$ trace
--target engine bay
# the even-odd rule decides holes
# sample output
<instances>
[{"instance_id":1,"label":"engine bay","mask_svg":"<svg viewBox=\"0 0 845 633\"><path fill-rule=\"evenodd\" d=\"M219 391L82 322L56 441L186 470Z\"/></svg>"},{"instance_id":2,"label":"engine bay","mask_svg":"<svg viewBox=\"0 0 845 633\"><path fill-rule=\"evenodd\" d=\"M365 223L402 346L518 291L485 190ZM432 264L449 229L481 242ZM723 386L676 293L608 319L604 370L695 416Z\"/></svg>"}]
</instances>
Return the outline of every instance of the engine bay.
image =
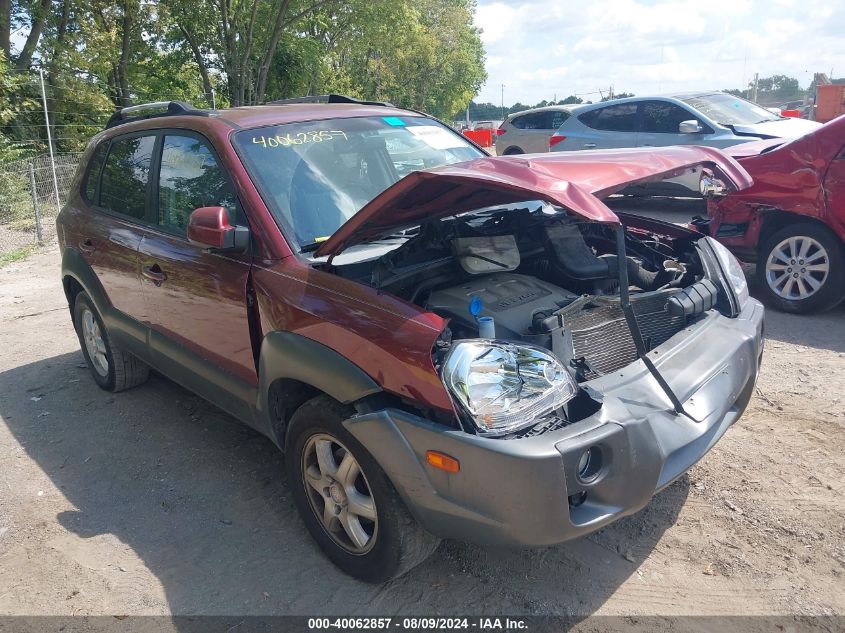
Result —
<instances>
[{"instance_id":1,"label":"engine bay","mask_svg":"<svg viewBox=\"0 0 845 633\"><path fill-rule=\"evenodd\" d=\"M529 345L549 351L578 384L618 370L669 339L716 304L717 288L710 282L693 233L624 228L624 249L616 226L586 221L561 209L539 204L535 207L484 210L456 217L435 220L393 237L401 244L385 254L334 267L335 273L390 293L449 320L434 353L435 366L440 367L456 342L482 339ZM626 292L621 292L620 280L627 280Z\"/></svg>"}]
</instances>

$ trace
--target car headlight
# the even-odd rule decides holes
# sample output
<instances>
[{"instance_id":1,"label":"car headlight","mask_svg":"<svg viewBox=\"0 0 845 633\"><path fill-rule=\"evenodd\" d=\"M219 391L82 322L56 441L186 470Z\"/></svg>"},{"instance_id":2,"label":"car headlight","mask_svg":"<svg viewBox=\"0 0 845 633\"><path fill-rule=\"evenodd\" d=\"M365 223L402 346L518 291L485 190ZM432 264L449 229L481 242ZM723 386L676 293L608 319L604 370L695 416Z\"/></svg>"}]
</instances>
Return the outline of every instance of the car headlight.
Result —
<instances>
[{"instance_id":1,"label":"car headlight","mask_svg":"<svg viewBox=\"0 0 845 633\"><path fill-rule=\"evenodd\" d=\"M725 279L732 291L737 304L737 310L742 311L746 304L749 298L749 293L747 283L744 272L737 258L724 246L716 240L711 237L706 238L717 258Z\"/></svg>"},{"instance_id":2,"label":"car headlight","mask_svg":"<svg viewBox=\"0 0 845 633\"><path fill-rule=\"evenodd\" d=\"M479 434L489 436L503 435L531 425L539 418L555 410L574 397L577 392L577 384L561 363L546 350L532 346L480 339L471 339L455 343L445 361L442 373L443 380L453 397L460 403L472 420Z\"/></svg>"}]
</instances>

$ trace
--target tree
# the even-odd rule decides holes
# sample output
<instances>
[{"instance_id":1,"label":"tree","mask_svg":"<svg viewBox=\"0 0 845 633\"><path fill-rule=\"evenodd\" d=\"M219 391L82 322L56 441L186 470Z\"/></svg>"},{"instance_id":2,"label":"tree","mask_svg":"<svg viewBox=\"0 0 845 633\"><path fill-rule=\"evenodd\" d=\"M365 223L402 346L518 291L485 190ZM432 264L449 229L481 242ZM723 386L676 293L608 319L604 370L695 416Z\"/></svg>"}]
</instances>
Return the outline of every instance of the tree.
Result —
<instances>
[{"instance_id":1,"label":"tree","mask_svg":"<svg viewBox=\"0 0 845 633\"><path fill-rule=\"evenodd\" d=\"M579 97L571 95L558 102L559 105L576 104L582 104L583 100Z\"/></svg>"}]
</instances>

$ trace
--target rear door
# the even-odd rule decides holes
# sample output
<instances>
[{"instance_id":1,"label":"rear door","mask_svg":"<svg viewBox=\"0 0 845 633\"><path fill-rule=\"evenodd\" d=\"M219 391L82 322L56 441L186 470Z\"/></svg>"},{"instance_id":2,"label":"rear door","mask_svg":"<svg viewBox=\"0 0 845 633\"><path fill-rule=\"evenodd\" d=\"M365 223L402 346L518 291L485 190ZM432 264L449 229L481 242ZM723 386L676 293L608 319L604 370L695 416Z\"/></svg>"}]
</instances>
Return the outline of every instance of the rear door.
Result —
<instances>
[{"instance_id":1,"label":"rear door","mask_svg":"<svg viewBox=\"0 0 845 633\"><path fill-rule=\"evenodd\" d=\"M578 116L578 120L583 124L584 128L578 132L578 139L567 139L567 145L573 149L603 149L636 147L638 142L637 125L637 102L614 104L588 111Z\"/></svg>"},{"instance_id":2,"label":"rear door","mask_svg":"<svg viewBox=\"0 0 845 633\"><path fill-rule=\"evenodd\" d=\"M152 223L140 244L141 285L148 312L148 323L152 330L150 345L158 366L180 382L203 394L210 385L191 383L200 377L215 387L241 399L247 397L249 388L258 383L250 333L247 303L251 256L247 253L215 253L189 242L186 235L187 220L194 209L206 206L224 206L232 224L246 224L229 178L208 141L199 135L185 131L166 131L160 133L153 170ZM242 404L226 398L223 407L243 419L242 411L232 410ZM220 405L220 391L208 398Z\"/></svg>"},{"instance_id":3,"label":"rear door","mask_svg":"<svg viewBox=\"0 0 845 633\"><path fill-rule=\"evenodd\" d=\"M149 175L156 136L147 133L122 136L105 142L96 149L84 184L83 197L90 206L91 215L88 221L80 224L77 247L96 274L105 291L112 308L139 321L144 320L145 308L140 291L138 247L142 239L149 196ZM109 319L119 316L110 314L104 314L108 324Z\"/></svg>"}]
</instances>

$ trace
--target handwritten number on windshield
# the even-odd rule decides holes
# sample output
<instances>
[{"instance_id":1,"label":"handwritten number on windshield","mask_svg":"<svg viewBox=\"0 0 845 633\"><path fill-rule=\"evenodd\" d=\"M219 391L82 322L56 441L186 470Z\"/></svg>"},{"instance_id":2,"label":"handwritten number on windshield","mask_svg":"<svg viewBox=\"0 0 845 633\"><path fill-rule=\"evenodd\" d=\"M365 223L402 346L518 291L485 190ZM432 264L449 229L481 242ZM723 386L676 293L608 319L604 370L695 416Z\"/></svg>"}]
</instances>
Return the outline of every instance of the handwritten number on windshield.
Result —
<instances>
[{"instance_id":1,"label":"handwritten number on windshield","mask_svg":"<svg viewBox=\"0 0 845 633\"><path fill-rule=\"evenodd\" d=\"M265 148L287 147L329 141L341 138L348 140L347 135L342 131L311 130L294 134L288 133L284 135L278 134L274 136L254 136L251 143L258 144Z\"/></svg>"}]
</instances>

